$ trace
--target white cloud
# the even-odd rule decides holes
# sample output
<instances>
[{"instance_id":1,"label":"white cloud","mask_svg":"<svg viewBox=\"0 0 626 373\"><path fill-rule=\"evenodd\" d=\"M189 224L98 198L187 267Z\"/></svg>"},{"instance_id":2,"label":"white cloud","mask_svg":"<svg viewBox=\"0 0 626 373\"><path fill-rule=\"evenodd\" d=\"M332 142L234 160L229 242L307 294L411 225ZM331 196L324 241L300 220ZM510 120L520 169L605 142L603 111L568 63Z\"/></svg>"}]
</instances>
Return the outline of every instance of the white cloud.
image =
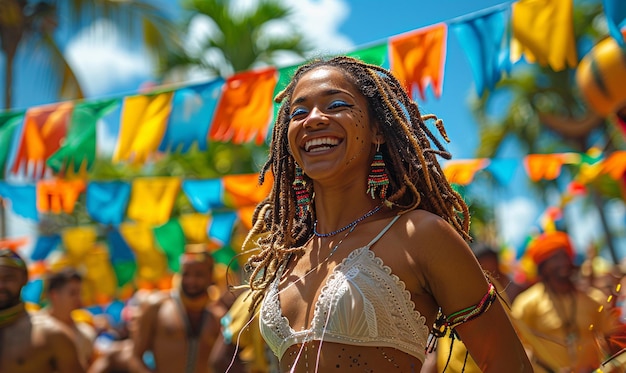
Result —
<instances>
[{"instance_id":1,"label":"white cloud","mask_svg":"<svg viewBox=\"0 0 626 373\"><path fill-rule=\"evenodd\" d=\"M87 97L99 96L113 93L117 90L129 90L128 85L140 81L149 79L153 68L145 50L137 47L131 49L121 36L115 25L104 19L100 19L87 28L78 33L66 46L65 55L76 74L83 87Z\"/></svg>"},{"instance_id":2,"label":"white cloud","mask_svg":"<svg viewBox=\"0 0 626 373\"><path fill-rule=\"evenodd\" d=\"M348 4L342 0L283 0L283 4L290 7L293 11L289 21L304 34L314 48L313 55L323 55L350 51L355 47L351 39L339 32L339 28L349 14L350 10ZM190 24L188 37L185 44L189 51L197 52L202 44L202 40L216 31L216 25L207 17L199 15L193 18ZM238 0L233 2L232 7L238 12L244 12L256 5L256 0ZM298 61L293 56L285 55L277 63L282 66L292 64ZM277 33L284 32L285 28L276 24L267 28L268 33Z\"/></svg>"},{"instance_id":3,"label":"white cloud","mask_svg":"<svg viewBox=\"0 0 626 373\"><path fill-rule=\"evenodd\" d=\"M343 23L350 13L350 9L347 3L342 0L283 0L285 4L290 6L293 10L293 21L311 41L317 50L315 54L328 54L348 51L354 48L354 44L347 36L340 34L339 27Z\"/></svg>"},{"instance_id":4,"label":"white cloud","mask_svg":"<svg viewBox=\"0 0 626 373\"><path fill-rule=\"evenodd\" d=\"M87 97L92 97L113 94L136 89L137 82L151 80L153 67L145 49L129 46L113 23L105 19L100 19L79 33L66 45L65 54L83 87ZM283 0L283 3L294 10L290 21L304 33L314 47L313 55L324 55L351 51L355 44L346 36L339 33L339 28L350 12L348 4L343 0ZM190 51L198 50L201 42L207 35L215 31L215 26L207 17L194 17L190 26L186 44ZM293 55L285 54L279 57L278 65L285 66L298 62ZM189 71L185 80L205 80L211 78L199 71ZM255 0L237 0L232 5L238 9L247 9L255 4Z\"/></svg>"}]
</instances>

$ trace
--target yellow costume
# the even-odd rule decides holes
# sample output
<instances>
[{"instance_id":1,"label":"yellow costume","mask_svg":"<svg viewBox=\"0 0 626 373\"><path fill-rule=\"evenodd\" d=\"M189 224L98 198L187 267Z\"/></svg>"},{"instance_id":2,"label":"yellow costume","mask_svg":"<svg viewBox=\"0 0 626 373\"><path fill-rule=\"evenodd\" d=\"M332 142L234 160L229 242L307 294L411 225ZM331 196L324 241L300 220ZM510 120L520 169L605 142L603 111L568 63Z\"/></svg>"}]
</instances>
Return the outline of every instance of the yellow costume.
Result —
<instances>
[{"instance_id":1,"label":"yellow costume","mask_svg":"<svg viewBox=\"0 0 626 373\"><path fill-rule=\"evenodd\" d=\"M259 323L255 316L251 321L249 308L251 297L248 297L249 290L239 296L230 308L227 314L221 319L222 327L222 334L225 339L231 343L238 346L239 357L246 365L250 373L267 373L277 371L277 361L272 353L267 347L259 331Z\"/></svg>"}]
</instances>

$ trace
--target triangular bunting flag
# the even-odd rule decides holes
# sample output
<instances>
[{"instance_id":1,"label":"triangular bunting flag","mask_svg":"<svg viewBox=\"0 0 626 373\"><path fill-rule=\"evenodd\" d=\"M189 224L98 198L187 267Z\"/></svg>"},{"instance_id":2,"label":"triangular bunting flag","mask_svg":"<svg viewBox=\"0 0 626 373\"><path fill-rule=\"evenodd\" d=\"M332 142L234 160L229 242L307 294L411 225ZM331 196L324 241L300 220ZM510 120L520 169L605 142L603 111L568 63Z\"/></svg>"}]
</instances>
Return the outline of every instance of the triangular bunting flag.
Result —
<instances>
[{"instance_id":1,"label":"triangular bunting flag","mask_svg":"<svg viewBox=\"0 0 626 373\"><path fill-rule=\"evenodd\" d=\"M528 175L531 180L536 182L542 179L547 180L553 180L560 176L562 165L568 163L574 163L580 160L580 155L574 154L563 153L561 154L533 154L527 155L524 159L524 165Z\"/></svg>"},{"instance_id":2,"label":"triangular bunting flag","mask_svg":"<svg viewBox=\"0 0 626 373\"><path fill-rule=\"evenodd\" d=\"M35 184L19 185L8 184L4 182L0 182L0 197L6 200L10 201L10 205L14 213L22 217L36 221L38 221L39 217L36 203L37 199L37 192Z\"/></svg>"},{"instance_id":3,"label":"triangular bunting flag","mask_svg":"<svg viewBox=\"0 0 626 373\"><path fill-rule=\"evenodd\" d=\"M509 52L510 44L510 35L506 30L508 15L508 10L500 9L481 16L463 21L452 23L450 27L459 40L469 60L473 74L478 96L482 96L485 90L493 90L496 84L501 78L503 71L509 72L511 65Z\"/></svg>"},{"instance_id":4,"label":"triangular bunting flag","mask_svg":"<svg viewBox=\"0 0 626 373\"><path fill-rule=\"evenodd\" d=\"M449 182L452 183L462 185L467 185L472 182L476 172L485 168L489 163L488 159L480 158L482 159L460 160L450 161L446 162L443 168L444 173Z\"/></svg>"},{"instance_id":5,"label":"triangular bunting flag","mask_svg":"<svg viewBox=\"0 0 626 373\"><path fill-rule=\"evenodd\" d=\"M57 214L64 212L70 215L74 210L75 205L81 193L87 188L83 180L71 180L51 179L49 180L42 180L37 183L37 210L44 213L51 212Z\"/></svg>"},{"instance_id":6,"label":"triangular bunting flag","mask_svg":"<svg viewBox=\"0 0 626 373\"><path fill-rule=\"evenodd\" d=\"M210 219L208 215L197 213L193 213L189 214L182 214L178 219L179 223L183 229L185 237L187 242L192 243L206 243L208 240L208 225Z\"/></svg>"},{"instance_id":7,"label":"triangular bunting flag","mask_svg":"<svg viewBox=\"0 0 626 373\"><path fill-rule=\"evenodd\" d=\"M97 102L92 102L78 105L75 107L71 116L71 120L67 135L61 147L47 159L46 164L57 173L67 170L78 172L81 168L86 171L90 169L96 157L96 125L98 120L109 112L119 104L119 100L115 99L110 99Z\"/></svg>"},{"instance_id":8,"label":"triangular bunting flag","mask_svg":"<svg viewBox=\"0 0 626 373\"><path fill-rule=\"evenodd\" d=\"M221 245L226 245L230 240L233 229L235 223L238 215L234 212L220 212L212 215L212 219L209 227L208 234L211 239L215 241Z\"/></svg>"},{"instance_id":9,"label":"triangular bunting flag","mask_svg":"<svg viewBox=\"0 0 626 373\"><path fill-rule=\"evenodd\" d=\"M109 250L109 256L114 265L118 263L118 262L135 261L135 256L131 249L120 233L118 229L110 229L106 235L107 242Z\"/></svg>"},{"instance_id":10,"label":"triangular bunting flag","mask_svg":"<svg viewBox=\"0 0 626 373\"><path fill-rule=\"evenodd\" d=\"M515 159L490 159L489 163L485 169L490 172L500 185L507 186L509 185L519 165L519 161Z\"/></svg>"},{"instance_id":11,"label":"triangular bunting flag","mask_svg":"<svg viewBox=\"0 0 626 373\"><path fill-rule=\"evenodd\" d=\"M102 244L92 244L89 254L84 256L80 261L84 267L84 283L90 296L89 301L84 303L91 304L107 304L111 302L115 296L118 285L114 269L113 269L108 251Z\"/></svg>"},{"instance_id":12,"label":"triangular bunting flag","mask_svg":"<svg viewBox=\"0 0 626 373\"><path fill-rule=\"evenodd\" d=\"M146 95L129 96L125 98L122 112L118 142L113 157L113 162L129 161L135 164L141 164L147 160L150 155L156 151L162 140L171 109L171 104L172 92L168 92L150 96Z\"/></svg>"},{"instance_id":13,"label":"triangular bunting flag","mask_svg":"<svg viewBox=\"0 0 626 373\"><path fill-rule=\"evenodd\" d=\"M208 179L206 180L185 180L182 184L182 189L195 210L202 213L207 213L212 209L224 206L224 187L221 179Z\"/></svg>"},{"instance_id":14,"label":"triangular bunting flag","mask_svg":"<svg viewBox=\"0 0 626 373\"><path fill-rule=\"evenodd\" d=\"M95 245L97 237L97 233L95 227L91 226L77 226L75 227L70 227L63 230L62 237L63 246L68 256L74 261L82 261L86 254L90 254Z\"/></svg>"},{"instance_id":15,"label":"triangular bunting flag","mask_svg":"<svg viewBox=\"0 0 626 373\"><path fill-rule=\"evenodd\" d=\"M447 24L443 23L390 38L389 44L391 59L391 70L400 81L411 96L415 98L414 86L416 86L421 99L425 100L425 89L430 83L436 97L440 97L442 92L446 51Z\"/></svg>"},{"instance_id":16,"label":"triangular bunting flag","mask_svg":"<svg viewBox=\"0 0 626 373\"><path fill-rule=\"evenodd\" d=\"M167 267L167 260L164 254L156 248L153 232L150 226L142 223L122 223L120 226L120 232L127 243L132 249L136 256L137 268L137 279L155 284L166 275Z\"/></svg>"},{"instance_id":17,"label":"triangular bunting flag","mask_svg":"<svg viewBox=\"0 0 626 373\"><path fill-rule=\"evenodd\" d=\"M626 27L626 1L622 0L603 0L603 6L610 35L615 39L620 46L626 47L626 42L621 30Z\"/></svg>"},{"instance_id":18,"label":"triangular bunting flag","mask_svg":"<svg viewBox=\"0 0 626 373\"><path fill-rule=\"evenodd\" d=\"M87 211L92 219L102 224L109 225L118 225L123 221L130 195L131 187L129 183L122 181L110 181L108 182L90 182L87 187L86 196L86 205Z\"/></svg>"},{"instance_id":19,"label":"triangular bunting flag","mask_svg":"<svg viewBox=\"0 0 626 373\"><path fill-rule=\"evenodd\" d=\"M159 148L161 152L172 151L179 151L183 153L187 152L195 142L199 150L204 151L207 149L207 137L209 129L224 83L224 79L219 78L215 80L200 86L190 87L177 90L174 94L173 100L172 111L168 121L167 128Z\"/></svg>"},{"instance_id":20,"label":"triangular bunting flag","mask_svg":"<svg viewBox=\"0 0 626 373\"><path fill-rule=\"evenodd\" d=\"M616 151L611 153L609 157L603 162L602 167L602 172L608 174L612 179L617 180L621 180L626 174L626 151Z\"/></svg>"},{"instance_id":21,"label":"triangular bunting flag","mask_svg":"<svg viewBox=\"0 0 626 373\"><path fill-rule=\"evenodd\" d=\"M209 139L223 142L230 141L235 144L241 144L254 140L257 145L263 144L267 136L272 114L272 97L277 81L277 72L274 66L260 70L250 71L236 74L228 78L224 86L224 90L216 111L215 116L210 128Z\"/></svg>"},{"instance_id":22,"label":"triangular bunting flag","mask_svg":"<svg viewBox=\"0 0 626 373\"><path fill-rule=\"evenodd\" d=\"M267 172L263 186L258 184L259 176L258 174L237 175L227 175L223 177L224 191L224 200L227 206L237 208L247 206L255 206L268 196L272 188L273 182L273 178L272 174Z\"/></svg>"},{"instance_id":23,"label":"triangular bunting flag","mask_svg":"<svg viewBox=\"0 0 626 373\"><path fill-rule=\"evenodd\" d=\"M156 177L152 178L143 178L135 179L132 184L131 195L127 213L128 218L138 221L154 225L160 225L166 223L169 219L175 201L180 189L181 182L180 178Z\"/></svg>"},{"instance_id":24,"label":"triangular bunting flag","mask_svg":"<svg viewBox=\"0 0 626 373\"><path fill-rule=\"evenodd\" d=\"M173 272L179 272L180 268L180 256L185 252L185 236L181 225L175 220L171 220L163 225L154 228L154 234L156 241L161 249L165 254L167 258L168 268Z\"/></svg>"},{"instance_id":25,"label":"triangular bunting flag","mask_svg":"<svg viewBox=\"0 0 626 373\"><path fill-rule=\"evenodd\" d=\"M16 152L16 157L12 165L12 172L16 174L22 171L29 177L40 178L44 175L45 167L45 162L59 147L66 135L70 117L72 112L73 106L73 102L64 102L62 103L32 108L27 111L25 116L23 128Z\"/></svg>"},{"instance_id":26,"label":"triangular bunting flag","mask_svg":"<svg viewBox=\"0 0 626 373\"><path fill-rule=\"evenodd\" d=\"M578 64L573 24L573 0L547 0L543 1L517 1L512 4L512 27L514 40L512 46L512 57L515 62L524 54L529 62L536 62L543 66L549 65L554 71L559 71L569 67L574 67Z\"/></svg>"},{"instance_id":27,"label":"triangular bunting flag","mask_svg":"<svg viewBox=\"0 0 626 373\"><path fill-rule=\"evenodd\" d=\"M364 62L386 68L389 68L388 43L384 41L371 46L354 51L346 54L347 55L361 60Z\"/></svg>"},{"instance_id":28,"label":"triangular bunting flag","mask_svg":"<svg viewBox=\"0 0 626 373\"><path fill-rule=\"evenodd\" d=\"M17 128L22 124L24 116L23 113L16 113L12 112L10 113L0 114L0 180L4 179L5 171L11 148L11 144L13 143Z\"/></svg>"},{"instance_id":29,"label":"triangular bunting flag","mask_svg":"<svg viewBox=\"0 0 626 373\"><path fill-rule=\"evenodd\" d=\"M33 249L29 258L33 261L41 261L45 260L48 256L57 246L61 242L61 238L59 235L45 236L42 235L38 236Z\"/></svg>"}]
</instances>

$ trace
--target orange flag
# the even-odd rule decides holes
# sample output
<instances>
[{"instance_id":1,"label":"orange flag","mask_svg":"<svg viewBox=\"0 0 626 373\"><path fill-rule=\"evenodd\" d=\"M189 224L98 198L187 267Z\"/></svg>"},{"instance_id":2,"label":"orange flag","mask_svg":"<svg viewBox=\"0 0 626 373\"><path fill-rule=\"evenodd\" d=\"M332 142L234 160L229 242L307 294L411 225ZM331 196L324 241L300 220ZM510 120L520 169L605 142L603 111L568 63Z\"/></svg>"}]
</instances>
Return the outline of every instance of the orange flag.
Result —
<instances>
[{"instance_id":1,"label":"orange flag","mask_svg":"<svg viewBox=\"0 0 626 373\"><path fill-rule=\"evenodd\" d=\"M151 154L157 150L165 132L171 109L172 92L168 92L155 95L141 95L125 97L123 105L118 142L113 157L113 162L130 161L135 164L142 164Z\"/></svg>"},{"instance_id":2,"label":"orange flag","mask_svg":"<svg viewBox=\"0 0 626 373\"><path fill-rule=\"evenodd\" d=\"M573 0L525 0L512 3L512 25L513 35L511 57L514 62L520 59L522 54L526 56L527 60L532 63L536 61L543 66L549 65L555 71L564 70L566 66L575 67L578 62L574 35L573 20Z\"/></svg>"},{"instance_id":3,"label":"orange flag","mask_svg":"<svg viewBox=\"0 0 626 373\"><path fill-rule=\"evenodd\" d=\"M14 251L18 251L18 248L27 244L29 240L28 237L22 237L18 238L8 238L0 239L0 248L6 248L10 249Z\"/></svg>"},{"instance_id":4,"label":"orange flag","mask_svg":"<svg viewBox=\"0 0 626 373\"><path fill-rule=\"evenodd\" d=\"M75 205L81 193L85 192L86 186L85 181L79 179L69 180L52 179L50 180L42 180L37 183L37 210L40 212L51 212L57 214L64 212L68 214L72 213Z\"/></svg>"},{"instance_id":5,"label":"orange flag","mask_svg":"<svg viewBox=\"0 0 626 373\"><path fill-rule=\"evenodd\" d=\"M24 169L27 174L39 178L43 176L45 169L45 160L58 150L66 134L74 103L68 102L56 104L31 108L26 113L22 134L18 144L15 161L12 168L13 173L18 173L20 169ZM34 167L30 171L27 167Z\"/></svg>"},{"instance_id":6,"label":"orange flag","mask_svg":"<svg viewBox=\"0 0 626 373\"><path fill-rule=\"evenodd\" d=\"M237 213L239 220L243 223L244 227L248 230L252 229L253 224L252 219L253 219L254 211L256 210L256 206L250 206L248 207L242 207L237 210Z\"/></svg>"},{"instance_id":7,"label":"orange flag","mask_svg":"<svg viewBox=\"0 0 626 373\"><path fill-rule=\"evenodd\" d=\"M442 23L391 38L389 45L391 56L391 70L409 93L414 98L414 86L417 86L420 97L424 101L426 87L430 82L437 98L442 94L446 48L447 25Z\"/></svg>"},{"instance_id":8,"label":"orange flag","mask_svg":"<svg viewBox=\"0 0 626 373\"><path fill-rule=\"evenodd\" d=\"M524 160L524 166L531 180L536 182L542 179L549 180L555 180L560 174L562 165L568 163L575 163L580 161L580 155L573 153L562 153L560 154L531 154L526 156Z\"/></svg>"},{"instance_id":9,"label":"orange flag","mask_svg":"<svg viewBox=\"0 0 626 373\"><path fill-rule=\"evenodd\" d=\"M250 71L236 74L227 79L209 133L209 139L238 144L254 140L259 145L264 142L268 134L273 108L273 94L278 78L275 66L260 70Z\"/></svg>"},{"instance_id":10,"label":"orange flag","mask_svg":"<svg viewBox=\"0 0 626 373\"><path fill-rule=\"evenodd\" d=\"M175 201L180 189L181 183L180 178L170 177L155 177L153 178L143 178L135 179L132 184L129 205L127 211L127 215L130 219L154 225L161 225L166 223L169 219Z\"/></svg>"},{"instance_id":11,"label":"orange flag","mask_svg":"<svg viewBox=\"0 0 626 373\"><path fill-rule=\"evenodd\" d=\"M615 151L605 160L603 162L602 171L610 176L613 180L621 180L626 173L626 151Z\"/></svg>"},{"instance_id":12,"label":"orange flag","mask_svg":"<svg viewBox=\"0 0 626 373\"><path fill-rule=\"evenodd\" d=\"M272 174L267 172L263 185L258 185L258 174L227 175L223 176L222 180L224 187L224 202L227 206L236 207L256 206L260 202L269 195L272 188L273 180Z\"/></svg>"},{"instance_id":13,"label":"orange flag","mask_svg":"<svg viewBox=\"0 0 626 373\"><path fill-rule=\"evenodd\" d=\"M449 182L461 185L467 185L471 183L476 173L477 172L487 167L490 161L487 159L481 158L483 159L459 160L446 162L443 168L444 175L445 175Z\"/></svg>"}]
</instances>

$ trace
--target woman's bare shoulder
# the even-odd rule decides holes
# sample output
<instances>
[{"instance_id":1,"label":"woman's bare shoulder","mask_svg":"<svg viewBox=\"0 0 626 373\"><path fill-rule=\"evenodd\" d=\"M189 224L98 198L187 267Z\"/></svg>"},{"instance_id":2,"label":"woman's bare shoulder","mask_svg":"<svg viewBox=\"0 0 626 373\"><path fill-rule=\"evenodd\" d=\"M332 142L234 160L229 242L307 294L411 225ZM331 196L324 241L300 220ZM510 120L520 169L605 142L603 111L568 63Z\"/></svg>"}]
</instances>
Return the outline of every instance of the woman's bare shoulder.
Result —
<instances>
[{"instance_id":1,"label":"woman's bare shoulder","mask_svg":"<svg viewBox=\"0 0 626 373\"><path fill-rule=\"evenodd\" d=\"M441 217L427 210L413 210L403 214L400 218L400 223L397 227L399 231L404 231L407 240L412 243L419 242L420 247L433 245L458 246L464 246L465 242L458 232L453 228L451 224Z\"/></svg>"}]
</instances>

